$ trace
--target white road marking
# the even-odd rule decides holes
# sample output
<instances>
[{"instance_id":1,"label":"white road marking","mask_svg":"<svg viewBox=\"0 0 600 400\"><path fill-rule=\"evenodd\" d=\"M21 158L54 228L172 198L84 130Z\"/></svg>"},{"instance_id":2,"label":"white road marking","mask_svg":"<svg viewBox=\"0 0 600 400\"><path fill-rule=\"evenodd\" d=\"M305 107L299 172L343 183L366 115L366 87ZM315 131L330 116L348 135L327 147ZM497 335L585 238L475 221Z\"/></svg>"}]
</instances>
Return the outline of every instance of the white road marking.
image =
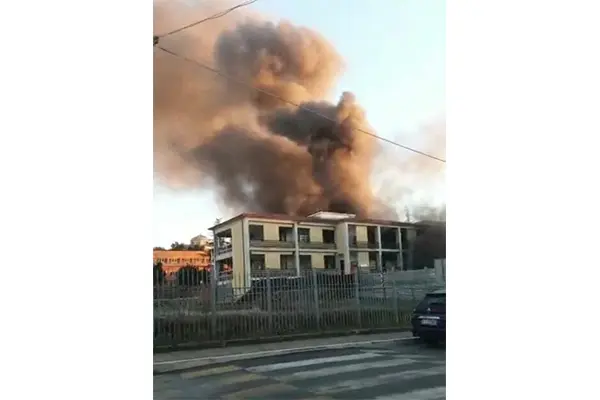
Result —
<instances>
[{"instance_id":1,"label":"white road marking","mask_svg":"<svg viewBox=\"0 0 600 400\"><path fill-rule=\"evenodd\" d=\"M311 370L298 372L283 376L278 376L277 380L288 381L316 378L320 377L331 376L344 373L360 371L377 368L394 367L416 363L418 361L400 358L390 360L370 362L366 363L359 363Z\"/></svg>"},{"instance_id":2,"label":"white road marking","mask_svg":"<svg viewBox=\"0 0 600 400\"><path fill-rule=\"evenodd\" d=\"M263 365L255 367L246 368L246 370L253 372L261 373L281 370L285 369L330 363L336 362L360 360L378 357L382 357L382 355L374 353L361 353L344 356L328 357L321 358L307 359L297 361Z\"/></svg>"},{"instance_id":3,"label":"white road marking","mask_svg":"<svg viewBox=\"0 0 600 400\"><path fill-rule=\"evenodd\" d=\"M356 379L338 382L333 385L324 386L314 389L315 392L322 394L338 393L352 390L356 390L383 385L393 382L403 381L444 374L446 369L445 367L436 367L425 369L421 369L411 370L388 374L380 375L376 377L361 379Z\"/></svg>"},{"instance_id":4,"label":"white road marking","mask_svg":"<svg viewBox=\"0 0 600 400\"><path fill-rule=\"evenodd\" d=\"M354 347L358 347L371 344L396 342L405 341L414 341L415 337L402 337L395 339L367 340L368 341L348 342L324 345L289 348L261 351L237 354L193 358L174 360L158 361L153 363L154 366L167 365L188 362L213 361L222 361L240 359L255 358L272 355L285 354L332 349L338 349Z\"/></svg>"},{"instance_id":5,"label":"white road marking","mask_svg":"<svg viewBox=\"0 0 600 400\"><path fill-rule=\"evenodd\" d=\"M390 349L391 350L383 349L369 349L368 351L370 352L389 355L392 355L396 357L402 357L423 360L439 360L439 356L432 354L422 354L402 353L398 350Z\"/></svg>"},{"instance_id":6,"label":"white road marking","mask_svg":"<svg viewBox=\"0 0 600 400\"><path fill-rule=\"evenodd\" d=\"M445 385L440 387L436 387L398 394L395 394L377 397L375 400L441 400L446 398L446 389Z\"/></svg>"}]
</instances>

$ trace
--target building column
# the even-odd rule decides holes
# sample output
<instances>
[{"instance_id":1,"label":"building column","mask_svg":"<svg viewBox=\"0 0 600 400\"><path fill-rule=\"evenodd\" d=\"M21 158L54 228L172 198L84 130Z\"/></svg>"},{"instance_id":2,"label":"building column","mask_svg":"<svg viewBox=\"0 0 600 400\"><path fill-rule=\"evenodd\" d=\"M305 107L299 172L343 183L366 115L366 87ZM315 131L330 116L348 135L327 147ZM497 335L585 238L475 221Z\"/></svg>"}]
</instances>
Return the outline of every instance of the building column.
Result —
<instances>
[{"instance_id":1,"label":"building column","mask_svg":"<svg viewBox=\"0 0 600 400\"><path fill-rule=\"evenodd\" d=\"M400 227L398 227L397 230L397 236L399 252L397 256L397 264L396 269L400 270L401 271L405 269L404 266L403 254L402 241L402 231Z\"/></svg>"},{"instance_id":2,"label":"building column","mask_svg":"<svg viewBox=\"0 0 600 400\"><path fill-rule=\"evenodd\" d=\"M435 259L434 262L434 268L435 272L436 282L441 285L445 285L446 281L445 267L446 267L445 259Z\"/></svg>"},{"instance_id":3,"label":"building column","mask_svg":"<svg viewBox=\"0 0 600 400\"><path fill-rule=\"evenodd\" d=\"M405 270L404 269L404 265L403 254L401 250L397 255L397 264L395 269L401 271Z\"/></svg>"},{"instance_id":4,"label":"building column","mask_svg":"<svg viewBox=\"0 0 600 400\"><path fill-rule=\"evenodd\" d=\"M212 231L213 235L213 246L211 264L211 278L212 282L217 282L216 279L217 279L219 275L219 271L217 271L217 257L219 246L219 242L218 237L214 230Z\"/></svg>"},{"instance_id":5,"label":"building column","mask_svg":"<svg viewBox=\"0 0 600 400\"><path fill-rule=\"evenodd\" d=\"M350 248L349 226L350 225L346 222L345 221L343 230L344 236L344 241L346 245L344 249L344 274L350 274L351 272Z\"/></svg>"},{"instance_id":6,"label":"building column","mask_svg":"<svg viewBox=\"0 0 600 400\"><path fill-rule=\"evenodd\" d=\"M242 224L243 235L242 233L243 241L243 257L244 263L243 261L244 268L245 286L248 290L252 283L251 274L250 247L249 234L249 225L248 221L244 217ZM233 236L232 238L232 252L233 250Z\"/></svg>"},{"instance_id":7,"label":"building column","mask_svg":"<svg viewBox=\"0 0 600 400\"><path fill-rule=\"evenodd\" d=\"M300 276L300 269L299 248L298 227L298 222L294 222L293 229L293 233L295 250L294 255L296 274L298 276Z\"/></svg>"},{"instance_id":8,"label":"building column","mask_svg":"<svg viewBox=\"0 0 600 400\"><path fill-rule=\"evenodd\" d=\"M378 244L377 263L377 269L379 272L383 271L382 247L381 236L381 226L377 226L376 229L376 240Z\"/></svg>"}]
</instances>

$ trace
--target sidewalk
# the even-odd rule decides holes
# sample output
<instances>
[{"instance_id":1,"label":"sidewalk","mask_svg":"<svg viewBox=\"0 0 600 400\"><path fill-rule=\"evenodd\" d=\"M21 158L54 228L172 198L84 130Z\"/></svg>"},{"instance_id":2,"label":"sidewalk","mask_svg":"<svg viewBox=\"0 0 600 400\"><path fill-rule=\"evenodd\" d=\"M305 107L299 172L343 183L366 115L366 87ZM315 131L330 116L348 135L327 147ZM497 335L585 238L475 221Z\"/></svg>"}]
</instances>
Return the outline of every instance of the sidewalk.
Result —
<instances>
[{"instance_id":1,"label":"sidewalk","mask_svg":"<svg viewBox=\"0 0 600 400\"><path fill-rule=\"evenodd\" d=\"M356 347L377 343L412 340L412 334L408 332L396 332L392 333L386 333L323 338L261 344L199 350L182 351L169 353L154 354L154 373L164 373L193 368L214 364L276 355L328 349Z\"/></svg>"}]
</instances>

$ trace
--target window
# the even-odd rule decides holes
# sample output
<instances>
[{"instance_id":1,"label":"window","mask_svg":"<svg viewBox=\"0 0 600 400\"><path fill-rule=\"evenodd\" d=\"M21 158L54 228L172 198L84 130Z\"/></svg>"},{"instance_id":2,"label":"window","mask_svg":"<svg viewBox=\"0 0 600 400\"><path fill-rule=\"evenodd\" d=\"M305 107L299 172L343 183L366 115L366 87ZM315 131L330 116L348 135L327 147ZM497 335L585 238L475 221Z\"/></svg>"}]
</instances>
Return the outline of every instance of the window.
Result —
<instances>
[{"instance_id":1,"label":"window","mask_svg":"<svg viewBox=\"0 0 600 400\"><path fill-rule=\"evenodd\" d=\"M403 250L402 253L403 266L405 270L411 270L415 269L413 264L413 260L412 253L408 250Z\"/></svg>"},{"instance_id":2,"label":"window","mask_svg":"<svg viewBox=\"0 0 600 400\"><path fill-rule=\"evenodd\" d=\"M407 249L408 247L408 232L407 228L401 228L401 245L402 249Z\"/></svg>"},{"instance_id":3,"label":"window","mask_svg":"<svg viewBox=\"0 0 600 400\"><path fill-rule=\"evenodd\" d=\"M263 241L264 239L264 227L261 225L256 225L252 224L250 225L249 226L249 239L255 241Z\"/></svg>"},{"instance_id":4,"label":"window","mask_svg":"<svg viewBox=\"0 0 600 400\"><path fill-rule=\"evenodd\" d=\"M280 256L280 268L283 270L293 270L295 269L294 256L292 255L287 255L283 254L281 255Z\"/></svg>"},{"instance_id":5,"label":"window","mask_svg":"<svg viewBox=\"0 0 600 400\"><path fill-rule=\"evenodd\" d=\"M349 242L351 245L355 245L357 244L357 240L356 225L348 225L348 236Z\"/></svg>"},{"instance_id":6,"label":"window","mask_svg":"<svg viewBox=\"0 0 600 400\"><path fill-rule=\"evenodd\" d=\"M300 266L300 270L308 270L312 269L312 256L310 255L300 255L299 258Z\"/></svg>"},{"instance_id":7,"label":"window","mask_svg":"<svg viewBox=\"0 0 600 400\"><path fill-rule=\"evenodd\" d=\"M376 240L377 232L377 228L372 226L367 226L367 242L372 244L373 243L377 243L377 238Z\"/></svg>"},{"instance_id":8,"label":"window","mask_svg":"<svg viewBox=\"0 0 600 400\"><path fill-rule=\"evenodd\" d=\"M323 235L323 243L326 243L331 244L335 243L335 230L323 229L322 233Z\"/></svg>"},{"instance_id":9,"label":"window","mask_svg":"<svg viewBox=\"0 0 600 400\"><path fill-rule=\"evenodd\" d=\"M293 229L288 227L279 227L279 241L284 242L293 242Z\"/></svg>"},{"instance_id":10,"label":"window","mask_svg":"<svg viewBox=\"0 0 600 400\"><path fill-rule=\"evenodd\" d=\"M304 243L309 243L310 241L310 229L306 228L298 228L298 241Z\"/></svg>"},{"instance_id":11,"label":"window","mask_svg":"<svg viewBox=\"0 0 600 400\"><path fill-rule=\"evenodd\" d=\"M252 254L250 257L251 270L265 270L265 255L263 254Z\"/></svg>"},{"instance_id":12,"label":"window","mask_svg":"<svg viewBox=\"0 0 600 400\"><path fill-rule=\"evenodd\" d=\"M388 249L397 249L399 245L398 236L398 231L396 228L382 227L381 230L381 247Z\"/></svg>"},{"instance_id":13,"label":"window","mask_svg":"<svg viewBox=\"0 0 600 400\"><path fill-rule=\"evenodd\" d=\"M333 255L324 255L324 265L325 269L335 269L335 256Z\"/></svg>"}]
</instances>

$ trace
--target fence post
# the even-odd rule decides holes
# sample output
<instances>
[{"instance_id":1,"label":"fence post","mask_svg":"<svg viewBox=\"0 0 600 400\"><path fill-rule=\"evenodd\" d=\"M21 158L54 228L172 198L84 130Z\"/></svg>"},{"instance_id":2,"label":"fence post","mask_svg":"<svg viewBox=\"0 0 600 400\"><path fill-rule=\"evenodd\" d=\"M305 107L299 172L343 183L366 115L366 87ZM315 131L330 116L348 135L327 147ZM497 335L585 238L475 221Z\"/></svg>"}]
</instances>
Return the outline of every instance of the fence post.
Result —
<instances>
[{"instance_id":1,"label":"fence post","mask_svg":"<svg viewBox=\"0 0 600 400\"><path fill-rule=\"evenodd\" d=\"M357 267L354 274L355 278L355 295L357 311L357 315L358 327L362 329L361 314L360 294L359 281L359 271Z\"/></svg>"},{"instance_id":2,"label":"fence post","mask_svg":"<svg viewBox=\"0 0 600 400\"><path fill-rule=\"evenodd\" d=\"M387 287L386 280L387 282L386 275L383 271L380 271L381 281L381 283L383 291L383 295L384 299L387 299Z\"/></svg>"},{"instance_id":3,"label":"fence post","mask_svg":"<svg viewBox=\"0 0 600 400\"><path fill-rule=\"evenodd\" d=\"M392 279L392 288L393 294L392 292L393 306L395 316L395 320L398 325L400 324L400 319L398 305L398 294L396 288L396 281Z\"/></svg>"},{"instance_id":4,"label":"fence post","mask_svg":"<svg viewBox=\"0 0 600 400\"><path fill-rule=\"evenodd\" d=\"M211 317L210 322L211 336L212 340L215 340L217 335L217 304L218 276L217 265L214 261L212 267L210 271L210 277L209 281L210 285L210 297Z\"/></svg>"},{"instance_id":5,"label":"fence post","mask_svg":"<svg viewBox=\"0 0 600 400\"><path fill-rule=\"evenodd\" d=\"M319 293L317 277L317 273L315 269L313 269L312 272L312 280L313 292L313 296L315 307L316 325L317 331L320 331L320 316L319 297Z\"/></svg>"},{"instance_id":6,"label":"fence post","mask_svg":"<svg viewBox=\"0 0 600 400\"><path fill-rule=\"evenodd\" d=\"M268 331L270 334L273 333L273 310L272 305L273 307L272 296L272 287L271 274L269 269L267 269L266 272L267 299L268 326Z\"/></svg>"}]
</instances>

